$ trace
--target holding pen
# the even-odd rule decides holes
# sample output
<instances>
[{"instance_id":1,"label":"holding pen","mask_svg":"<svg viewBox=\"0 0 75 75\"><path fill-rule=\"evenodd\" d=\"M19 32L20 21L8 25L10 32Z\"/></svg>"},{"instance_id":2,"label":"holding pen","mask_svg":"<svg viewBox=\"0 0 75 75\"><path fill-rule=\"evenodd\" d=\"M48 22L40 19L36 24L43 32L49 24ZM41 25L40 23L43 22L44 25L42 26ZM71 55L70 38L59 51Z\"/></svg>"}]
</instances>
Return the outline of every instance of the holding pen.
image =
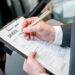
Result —
<instances>
[{"instance_id":1,"label":"holding pen","mask_svg":"<svg viewBox=\"0 0 75 75\"><path fill-rule=\"evenodd\" d=\"M38 16L40 17L31 24L29 25L31 26L35 25L39 22L47 17L47 16L52 12L48 10L45 12L40 16Z\"/></svg>"},{"instance_id":2,"label":"holding pen","mask_svg":"<svg viewBox=\"0 0 75 75\"><path fill-rule=\"evenodd\" d=\"M46 11L46 12L42 14L39 18L37 17L32 17L24 20L23 25L22 23L23 31L23 32L25 36L25 38L29 40L30 39L35 40L37 38L47 42L52 43L57 39L54 38L58 36L54 35L56 34L56 29L54 29L58 27L57 25L57 27L49 25L49 24L43 21L43 19L51 13L50 11ZM59 29L60 29L60 28L59 27Z\"/></svg>"}]
</instances>

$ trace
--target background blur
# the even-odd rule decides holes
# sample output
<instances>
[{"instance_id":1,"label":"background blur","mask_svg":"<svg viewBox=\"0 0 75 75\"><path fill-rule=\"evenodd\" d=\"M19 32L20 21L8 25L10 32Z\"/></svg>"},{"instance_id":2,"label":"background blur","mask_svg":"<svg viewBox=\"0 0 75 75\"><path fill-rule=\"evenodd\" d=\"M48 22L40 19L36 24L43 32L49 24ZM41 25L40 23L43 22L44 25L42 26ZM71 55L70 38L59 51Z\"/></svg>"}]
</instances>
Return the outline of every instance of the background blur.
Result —
<instances>
[{"instance_id":1,"label":"background blur","mask_svg":"<svg viewBox=\"0 0 75 75\"><path fill-rule=\"evenodd\" d=\"M33 8L37 5L39 1L37 0L0 0L0 29L2 27L14 19L20 17L21 16L25 16L26 15L31 11L32 11ZM23 66L24 58L15 52L13 52L11 56L7 54L6 55L6 59L3 57L5 56L5 52L1 50L1 47L0 49L0 53L2 57L3 60L4 58L4 61L0 61L0 63L4 71L4 67L2 66L5 66L5 74L8 75L26 75L24 71L23 70ZM6 64L5 62L6 60Z\"/></svg>"}]
</instances>

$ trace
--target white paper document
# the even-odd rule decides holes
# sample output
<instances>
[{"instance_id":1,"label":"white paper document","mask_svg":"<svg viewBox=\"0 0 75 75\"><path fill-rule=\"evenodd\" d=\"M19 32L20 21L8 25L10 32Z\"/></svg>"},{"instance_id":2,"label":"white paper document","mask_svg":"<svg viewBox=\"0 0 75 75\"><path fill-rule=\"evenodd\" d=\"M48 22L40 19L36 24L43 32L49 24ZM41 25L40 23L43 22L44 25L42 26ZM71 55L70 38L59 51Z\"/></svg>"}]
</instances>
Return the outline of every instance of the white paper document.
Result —
<instances>
[{"instance_id":1,"label":"white paper document","mask_svg":"<svg viewBox=\"0 0 75 75\"><path fill-rule=\"evenodd\" d=\"M57 45L50 44L44 41L38 40L26 40L24 36L23 35L21 28L21 23L23 22L24 18L22 17L20 18L14 22L7 26L3 28L0 32L0 37L3 39L18 50L24 54L27 55L32 51L36 51L37 52L37 56L36 58L40 64L50 71L56 75L70 75L68 74L69 70L69 66L70 54L70 48L63 48Z\"/></svg>"}]
</instances>

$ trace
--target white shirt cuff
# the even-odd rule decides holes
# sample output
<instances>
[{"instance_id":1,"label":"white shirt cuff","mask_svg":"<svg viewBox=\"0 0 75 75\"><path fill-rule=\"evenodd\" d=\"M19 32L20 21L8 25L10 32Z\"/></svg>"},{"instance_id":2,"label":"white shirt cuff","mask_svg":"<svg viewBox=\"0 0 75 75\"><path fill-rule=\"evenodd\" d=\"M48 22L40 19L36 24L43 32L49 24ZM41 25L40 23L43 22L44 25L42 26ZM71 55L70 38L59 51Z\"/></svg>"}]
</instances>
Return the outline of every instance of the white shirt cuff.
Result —
<instances>
[{"instance_id":1,"label":"white shirt cuff","mask_svg":"<svg viewBox=\"0 0 75 75\"><path fill-rule=\"evenodd\" d=\"M55 30L55 39L53 43L54 44L61 45L62 43L63 36L63 32L61 26L53 26Z\"/></svg>"},{"instance_id":2,"label":"white shirt cuff","mask_svg":"<svg viewBox=\"0 0 75 75\"><path fill-rule=\"evenodd\" d=\"M42 74L38 74L41 75L50 75L46 73L40 73Z\"/></svg>"}]
</instances>

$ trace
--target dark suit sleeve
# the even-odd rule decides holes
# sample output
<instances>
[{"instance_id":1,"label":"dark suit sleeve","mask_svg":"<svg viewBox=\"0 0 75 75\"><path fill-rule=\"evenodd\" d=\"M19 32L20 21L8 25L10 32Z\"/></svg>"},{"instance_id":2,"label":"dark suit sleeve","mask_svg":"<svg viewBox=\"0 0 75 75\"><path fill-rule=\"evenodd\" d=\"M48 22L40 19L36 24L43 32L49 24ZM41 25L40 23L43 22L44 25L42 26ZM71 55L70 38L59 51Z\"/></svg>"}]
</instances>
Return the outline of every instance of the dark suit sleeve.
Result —
<instances>
[{"instance_id":1,"label":"dark suit sleeve","mask_svg":"<svg viewBox=\"0 0 75 75\"><path fill-rule=\"evenodd\" d=\"M60 46L65 47L70 47L71 35L71 24L69 25L64 25L60 27L62 27L63 35L62 45Z\"/></svg>"}]
</instances>

